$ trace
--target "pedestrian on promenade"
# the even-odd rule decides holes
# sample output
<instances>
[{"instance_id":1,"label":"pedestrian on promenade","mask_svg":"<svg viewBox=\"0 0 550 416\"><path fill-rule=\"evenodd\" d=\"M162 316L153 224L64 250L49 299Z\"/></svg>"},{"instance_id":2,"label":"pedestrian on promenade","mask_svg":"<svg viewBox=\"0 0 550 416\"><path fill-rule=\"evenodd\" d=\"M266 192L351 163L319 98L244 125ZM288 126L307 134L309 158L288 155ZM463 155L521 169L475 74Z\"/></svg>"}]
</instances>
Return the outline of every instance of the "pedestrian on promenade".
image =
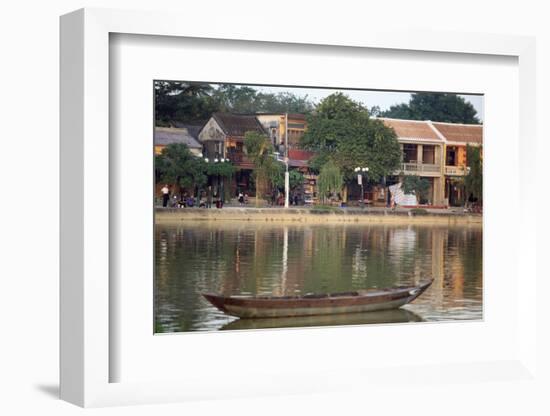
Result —
<instances>
[{"instance_id":1,"label":"pedestrian on promenade","mask_svg":"<svg viewBox=\"0 0 550 416\"><path fill-rule=\"evenodd\" d=\"M211 208L212 202L212 187L210 186L208 186L207 195L206 208Z\"/></svg>"},{"instance_id":2,"label":"pedestrian on promenade","mask_svg":"<svg viewBox=\"0 0 550 416\"><path fill-rule=\"evenodd\" d=\"M244 196L242 192L239 192L238 197L239 204L242 206L243 204L244 206Z\"/></svg>"},{"instance_id":3,"label":"pedestrian on promenade","mask_svg":"<svg viewBox=\"0 0 550 416\"><path fill-rule=\"evenodd\" d=\"M167 184L166 183L162 189L161 188L162 197L162 201L163 207L167 207L168 204L170 191Z\"/></svg>"}]
</instances>

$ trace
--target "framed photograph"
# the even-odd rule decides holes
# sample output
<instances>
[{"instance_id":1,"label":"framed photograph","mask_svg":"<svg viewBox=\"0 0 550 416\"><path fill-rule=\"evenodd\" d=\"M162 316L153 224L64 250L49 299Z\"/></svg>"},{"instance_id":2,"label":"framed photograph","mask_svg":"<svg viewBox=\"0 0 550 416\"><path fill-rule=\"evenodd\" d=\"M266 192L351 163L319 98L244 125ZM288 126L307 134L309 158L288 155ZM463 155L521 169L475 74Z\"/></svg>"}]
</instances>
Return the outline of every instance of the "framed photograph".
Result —
<instances>
[{"instance_id":1,"label":"framed photograph","mask_svg":"<svg viewBox=\"0 0 550 416\"><path fill-rule=\"evenodd\" d=\"M155 80L154 174L155 182L154 332L161 333L419 322L481 320L483 307L482 242L482 202L483 96L433 92L407 92L250 85L183 81Z\"/></svg>"},{"instance_id":2,"label":"framed photograph","mask_svg":"<svg viewBox=\"0 0 550 416\"><path fill-rule=\"evenodd\" d=\"M535 151L534 39L493 35L408 32L388 27L327 35L321 31L251 32L247 37L232 34L229 27L206 28L194 22L182 28L179 15L87 9L61 17L61 397L82 407L270 395L369 390L373 394L398 379L400 393L429 383L536 382L536 250L529 250L536 228L536 217L522 215L537 194L526 170ZM521 197L511 198L510 183Z\"/></svg>"}]
</instances>

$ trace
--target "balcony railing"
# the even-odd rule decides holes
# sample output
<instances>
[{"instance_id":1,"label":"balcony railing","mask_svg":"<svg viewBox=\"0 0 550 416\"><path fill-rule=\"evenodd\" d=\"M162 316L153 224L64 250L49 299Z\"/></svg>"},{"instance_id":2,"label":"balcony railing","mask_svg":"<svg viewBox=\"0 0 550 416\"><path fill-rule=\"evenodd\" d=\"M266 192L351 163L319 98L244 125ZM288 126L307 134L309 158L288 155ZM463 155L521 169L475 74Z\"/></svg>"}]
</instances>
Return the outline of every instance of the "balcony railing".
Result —
<instances>
[{"instance_id":1,"label":"balcony railing","mask_svg":"<svg viewBox=\"0 0 550 416\"><path fill-rule=\"evenodd\" d=\"M445 166L445 175L454 176L463 176L467 174L467 170L465 166Z\"/></svg>"},{"instance_id":2,"label":"balcony railing","mask_svg":"<svg viewBox=\"0 0 550 416\"><path fill-rule=\"evenodd\" d=\"M408 163L401 163L401 169L399 173L402 172L406 174L436 174L440 173L441 169L440 165L435 164L431 164L417 163L408 162Z\"/></svg>"},{"instance_id":3,"label":"balcony railing","mask_svg":"<svg viewBox=\"0 0 550 416\"><path fill-rule=\"evenodd\" d=\"M239 166L248 167L253 166L253 164L244 153L229 153L228 152L227 157L234 165Z\"/></svg>"}]
</instances>

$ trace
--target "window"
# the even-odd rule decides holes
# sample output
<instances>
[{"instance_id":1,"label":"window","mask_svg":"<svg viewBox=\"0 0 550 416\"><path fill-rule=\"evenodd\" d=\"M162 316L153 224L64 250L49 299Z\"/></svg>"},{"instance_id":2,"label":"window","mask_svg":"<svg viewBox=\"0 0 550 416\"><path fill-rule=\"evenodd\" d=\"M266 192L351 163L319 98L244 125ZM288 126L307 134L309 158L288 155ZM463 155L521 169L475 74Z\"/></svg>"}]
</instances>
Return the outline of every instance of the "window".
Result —
<instances>
[{"instance_id":1,"label":"window","mask_svg":"<svg viewBox=\"0 0 550 416\"><path fill-rule=\"evenodd\" d=\"M422 162L426 164L435 164L435 146L433 145L424 145L423 148Z\"/></svg>"},{"instance_id":2,"label":"window","mask_svg":"<svg viewBox=\"0 0 550 416\"><path fill-rule=\"evenodd\" d=\"M413 144L404 144L403 147L403 162L406 163L416 163L417 161L417 145Z\"/></svg>"}]
</instances>

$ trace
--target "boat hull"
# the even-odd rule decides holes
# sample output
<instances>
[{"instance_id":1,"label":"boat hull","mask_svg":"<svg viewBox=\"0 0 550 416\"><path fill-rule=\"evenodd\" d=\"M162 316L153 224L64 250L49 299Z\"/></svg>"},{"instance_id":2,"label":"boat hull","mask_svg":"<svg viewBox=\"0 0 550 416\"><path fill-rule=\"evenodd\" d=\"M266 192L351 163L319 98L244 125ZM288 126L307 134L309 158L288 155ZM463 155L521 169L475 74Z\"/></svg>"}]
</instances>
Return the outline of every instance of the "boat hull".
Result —
<instances>
[{"instance_id":1,"label":"boat hull","mask_svg":"<svg viewBox=\"0 0 550 416\"><path fill-rule=\"evenodd\" d=\"M353 292L347 293L297 297L257 297L223 296L215 294L202 294L210 303L226 314L242 318L272 318L302 316L310 316L370 312L395 309L411 302L423 293L430 285L432 281L415 286L391 288L378 290Z\"/></svg>"}]
</instances>

